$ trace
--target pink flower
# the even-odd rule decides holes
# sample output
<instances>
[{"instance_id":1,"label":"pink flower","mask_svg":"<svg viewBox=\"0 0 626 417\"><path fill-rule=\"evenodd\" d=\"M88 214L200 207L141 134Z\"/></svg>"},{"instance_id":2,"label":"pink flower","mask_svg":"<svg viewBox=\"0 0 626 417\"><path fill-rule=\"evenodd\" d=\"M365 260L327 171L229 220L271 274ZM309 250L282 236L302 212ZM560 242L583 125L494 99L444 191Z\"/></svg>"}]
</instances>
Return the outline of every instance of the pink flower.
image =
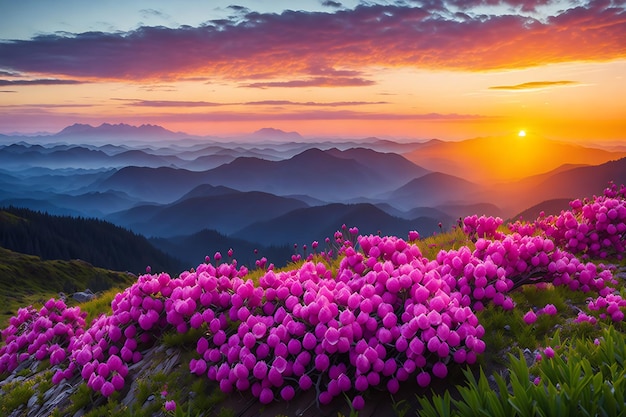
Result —
<instances>
[{"instance_id":1,"label":"pink flower","mask_svg":"<svg viewBox=\"0 0 626 417\"><path fill-rule=\"evenodd\" d=\"M531 310L529 310L523 317L524 322L528 325L532 324L532 323L536 322L537 318L536 314Z\"/></svg>"},{"instance_id":2,"label":"pink flower","mask_svg":"<svg viewBox=\"0 0 626 417\"><path fill-rule=\"evenodd\" d=\"M352 407L356 410L358 411L364 408L365 402L364 398L360 395L356 395L358 396L355 396L352 402Z\"/></svg>"},{"instance_id":3,"label":"pink flower","mask_svg":"<svg viewBox=\"0 0 626 417\"><path fill-rule=\"evenodd\" d=\"M428 372L422 371L417 375L416 379L419 386L424 388L430 384L431 378L430 374Z\"/></svg>"},{"instance_id":4,"label":"pink flower","mask_svg":"<svg viewBox=\"0 0 626 417\"><path fill-rule=\"evenodd\" d=\"M166 411L170 412L174 412L176 409L176 402L173 400L168 400L170 401L166 401L164 406Z\"/></svg>"},{"instance_id":5,"label":"pink flower","mask_svg":"<svg viewBox=\"0 0 626 417\"><path fill-rule=\"evenodd\" d=\"M543 308L543 312L546 314L553 316L557 314L557 311L556 307L552 304L548 304Z\"/></svg>"}]
</instances>

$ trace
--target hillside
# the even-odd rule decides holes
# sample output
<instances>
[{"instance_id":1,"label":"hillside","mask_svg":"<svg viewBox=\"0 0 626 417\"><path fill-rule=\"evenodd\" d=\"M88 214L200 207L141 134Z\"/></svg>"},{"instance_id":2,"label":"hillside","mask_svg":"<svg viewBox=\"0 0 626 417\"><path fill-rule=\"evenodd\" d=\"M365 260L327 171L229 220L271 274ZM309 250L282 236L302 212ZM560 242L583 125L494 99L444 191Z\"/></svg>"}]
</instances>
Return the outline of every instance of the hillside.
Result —
<instances>
[{"instance_id":1,"label":"hillside","mask_svg":"<svg viewBox=\"0 0 626 417\"><path fill-rule=\"evenodd\" d=\"M282 266L289 262L293 251L293 245L273 246L266 247L264 243L255 243L242 239L226 236L214 230L205 229L188 236L177 236L169 238L150 238L149 241L156 247L182 260L187 265L195 265L201 262L209 255L212 259L216 252L220 252L225 258L229 249L233 249L234 256L240 264L255 267L255 260L265 257L270 260L278 266Z\"/></svg>"},{"instance_id":2,"label":"hillside","mask_svg":"<svg viewBox=\"0 0 626 417\"><path fill-rule=\"evenodd\" d=\"M55 216L22 208L8 207L0 209L0 246L13 251L38 256L45 260L58 259L66 260L79 259L96 266L119 271L143 272L148 265L155 269L175 273L185 268L181 262L153 247L144 237L102 220L79 218L64 216Z\"/></svg>"},{"instance_id":3,"label":"hillside","mask_svg":"<svg viewBox=\"0 0 626 417\"><path fill-rule=\"evenodd\" d=\"M266 222L258 222L234 234L233 236L248 240L278 245L287 244L310 244L314 239L322 243L326 237L332 238L334 233L343 224L359 227L360 234L367 234L398 235L403 236L410 230L418 230L422 235L427 236L438 230L438 220L424 217L412 220L404 219L392 216L372 204L346 204L334 203L328 205L298 209Z\"/></svg>"},{"instance_id":4,"label":"hillside","mask_svg":"<svg viewBox=\"0 0 626 417\"><path fill-rule=\"evenodd\" d=\"M423 206L433 207L443 205L458 204L471 202L476 204L476 195L483 190L479 185L458 177L439 172L433 172L412 180L393 191L382 196L398 207L407 210Z\"/></svg>"},{"instance_id":5,"label":"hillside","mask_svg":"<svg viewBox=\"0 0 626 417\"><path fill-rule=\"evenodd\" d=\"M126 273L113 271L95 267L86 262L79 260L43 260L36 256L19 253L0 247L0 306L0 327L4 327L6 320L14 314L20 308L49 297L58 297L59 292L70 294L77 291L83 291L88 288L95 292L101 291L114 287L125 287L130 285L136 280L136 276Z\"/></svg>"}]
</instances>

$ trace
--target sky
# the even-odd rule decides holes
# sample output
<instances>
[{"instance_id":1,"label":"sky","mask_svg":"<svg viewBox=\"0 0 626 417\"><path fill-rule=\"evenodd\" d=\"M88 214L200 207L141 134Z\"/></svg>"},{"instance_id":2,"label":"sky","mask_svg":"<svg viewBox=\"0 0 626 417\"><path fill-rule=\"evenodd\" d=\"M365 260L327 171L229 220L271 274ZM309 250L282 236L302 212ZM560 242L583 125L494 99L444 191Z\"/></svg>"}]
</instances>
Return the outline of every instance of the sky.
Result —
<instances>
[{"instance_id":1,"label":"sky","mask_svg":"<svg viewBox=\"0 0 626 417\"><path fill-rule=\"evenodd\" d=\"M311 137L361 138L374 136L399 140L439 139L458 140L476 137L517 135L522 129L529 135L580 142L626 143L626 0L472 0L324 1L206 0L166 1L0 0L0 134L57 132L74 123L97 125L103 123L154 124L191 134L230 137L270 127Z\"/></svg>"}]
</instances>

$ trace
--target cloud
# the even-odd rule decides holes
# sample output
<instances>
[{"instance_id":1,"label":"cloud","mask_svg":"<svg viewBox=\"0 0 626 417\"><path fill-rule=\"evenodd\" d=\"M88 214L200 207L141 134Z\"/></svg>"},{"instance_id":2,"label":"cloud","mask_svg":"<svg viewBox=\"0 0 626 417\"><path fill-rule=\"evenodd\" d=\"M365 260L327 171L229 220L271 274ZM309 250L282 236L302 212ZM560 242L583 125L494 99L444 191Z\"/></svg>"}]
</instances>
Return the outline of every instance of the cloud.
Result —
<instances>
[{"instance_id":1,"label":"cloud","mask_svg":"<svg viewBox=\"0 0 626 417\"><path fill-rule=\"evenodd\" d=\"M189 108L196 107L215 107L235 105L256 106L292 106L315 107L336 107L369 105L388 104L388 102L381 101L377 102L359 101L323 102L298 102L286 100L268 100L258 101L223 103L200 101L185 101L163 100L147 100L114 98L113 100L130 102L127 105L142 107L185 107Z\"/></svg>"},{"instance_id":2,"label":"cloud","mask_svg":"<svg viewBox=\"0 0 626 417\"><path fill-rule=\"evenodd\" d=\"M272 82L263 82L251 83L244 85L244 87L257 88L289 88L312 87L336 87L359 86L367 86L376 84L372 81L361 78L333 77L317 77L305 80L280 81Z\"/></svg>"},{"instance_id":3,"label":"cloud","mask_svg":"<svg viewBox=\"0 0 626 417\"><path fill-rule=\"evenodd\" d=\"M343 5L339 2L334 1L330 0L326 0L321 2L322 6L334 8L341 8L342 6Z\"/></svg>"},{"instance_id":4,"label":"cloud","mask_svg":"<svg viewBox=\"0 0 626 417\"><path fill-rule=\"evenodd\" d=\"M536 11L538 7L554 4L558 4L558 0L447 0L447 4L452 4L464 10L468 10L480 6L507 6L517 8L524 12L531 12Z\"/></svg>"},{"instance_id":5,"label":"cloud","mask_svg":"<svg viewBox=\"0 0 626 417\"><path fill-rule=\"evenodd\" d=\"M127 80L143 82L168 81L196 77L245 82L252 87L364 86L374 84L362 74L370 67L400 67L480 71L531 67L553 63L580 61L604 61L626 58L625 37L626 8L609 1L592 1L584 5L562 10L541 18L514 14L488 15L481 9L461 8L462 0L426 0L423 7L412 7L404 3L392 5L360 4L353 9L342 9L331 12L287 11L280 13L258 13L236 6L229 7L238 15L196 27L143 27L127 32L89 32L74 34L60 33L37 36L29 40L0 41L3 71L44 74L62 78L80 78L86 80ZM531 9L547 4L545 0L470 0L471 7L498 5ZM286 78L297 79L303 77L304 81L281 81ZM336 82L330 78L344 78Z\"/></svg>"},{"instance_id":6,"label":"cloud","mask_svg":"<svg viewBox=\"0 0 626 417\"><path fill-rule=\"evenodd\" d=\"M242 104L249 105L259 105L282 106L308 106L331 107L354 106L366 105L379 104L388 104L388 102L381 101L377 102L356 101L334 102L296 102L285 100L267 100L263 101L246 102Z\"/></svg>"},{"instance_id":7,"label":"cloud","mask_svg":"<svg viewBox=\"0 0 626 417\"><path fill-rule=\"evenodd\" d=\"M223 106L228 104L211 102L201 101L182 101L160 100L140 100L116 99L114 100L132 101L128 104L132 106L147 107L210 107Z\"/></svg>"},{"instance_id":8,"label":"cloud","mask_svg":"<svg viewBox=\"0 0 626 417\"><path fill-rule=\"evenodd\" d=\"M188 122L237 122L260 121L314 121L319 120L338 121L342 120L387 121L398 121L409 120L438 122L484 120L498 119L498 116L487 116L475 114L458 114L454 113L448 114L435 113L415 114L394 114L370 112L362 112L347 110L318 110L314 111L265 113L233 111L202 113L192 113L165 115L159 115L157 120L165 121Z\"/></svg>"},{"instance_id":9,"label":"cloud","mask_svg":"<svg viewBox=\"0 0 626 417\"><path fill-rule=\"evenodd\" d=\"M17 77L21 75L21 74L14 72L8 71L4 71L0 70L0 76L5 77Z\"/></svg>"},{"instance_id":10,"label":"cloud","mask_svg":"<svg viewBox=\"0 0 626 417\"><path fill-rule=\"evenodd\" d=\"M17 93L17 91L15 90L0 90L0 93Z\"/></svg>"},{"instance_id":11,"label":"cloud","mask_svg":"<svg viewBox=\"0 0 626 417\"><path fill-rule=\"evenodd\" d=\"M51 79L43 79L21 80L12 80L0 79L0 86L19 86L42 85L64 85L83 84L85 81L73 80Z\"/></svg>"},{"instance_id":12,"label":"cloud","mask_svg":"<svg viewBox=\"0 0 626 417\"><path fill-rule=\"evenodd\" d=\"M555 87L568 86L579 85L579 82L573 81L564 80L562 81L539 81L522 83L522 84L513 85L493 86L488 89L495 90L505 90L509 91L528 90L533 90L551 88Z\"/></svg>"},{"instance_id":13,"label":"cloud","mask_svg":"<svg viewBox=\"0 0 626 417\"><path fill-rule=\"evenodd\" d=\"M171 16L160 11L155 9L149 8L147 9L142 9L138 12L145 18L152 17L157 17L167 19L169 19Z\"/></svg>"}]
</instances>

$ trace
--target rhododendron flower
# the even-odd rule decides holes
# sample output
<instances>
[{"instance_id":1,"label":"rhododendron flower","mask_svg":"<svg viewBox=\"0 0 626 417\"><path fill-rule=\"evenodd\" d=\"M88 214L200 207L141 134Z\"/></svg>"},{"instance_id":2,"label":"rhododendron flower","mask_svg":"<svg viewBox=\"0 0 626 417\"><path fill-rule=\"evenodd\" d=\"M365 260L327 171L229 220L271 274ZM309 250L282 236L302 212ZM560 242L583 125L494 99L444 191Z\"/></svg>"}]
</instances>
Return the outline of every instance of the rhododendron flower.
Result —
<instances>
[{"instance_id":1,"label":"rhododendron flower","mask_svg":"<svg viewBox=\"0 0 626 417\"><path fill-rule=\"evenodd\" d=\"M535 323L537 319L537 315L531 310L529 310L523 317L524 322L529 325Z\"/></svg>"},{"instance_id":2,"label":"rhododendron flower","mask_svg":"<svg viewBox=\"0 0 626 417\"><path fill-rule=\"evenodd\" d=\"M171 412L175 412L176 410L176 402L173 400L169 400L165 402L164 407L166 411Z\"/></svg>"}]
</instances>

